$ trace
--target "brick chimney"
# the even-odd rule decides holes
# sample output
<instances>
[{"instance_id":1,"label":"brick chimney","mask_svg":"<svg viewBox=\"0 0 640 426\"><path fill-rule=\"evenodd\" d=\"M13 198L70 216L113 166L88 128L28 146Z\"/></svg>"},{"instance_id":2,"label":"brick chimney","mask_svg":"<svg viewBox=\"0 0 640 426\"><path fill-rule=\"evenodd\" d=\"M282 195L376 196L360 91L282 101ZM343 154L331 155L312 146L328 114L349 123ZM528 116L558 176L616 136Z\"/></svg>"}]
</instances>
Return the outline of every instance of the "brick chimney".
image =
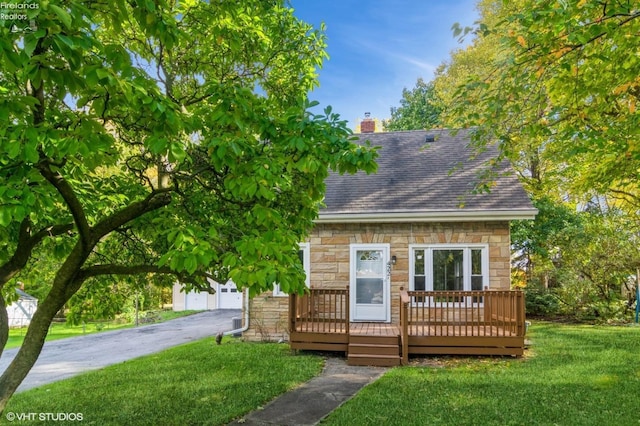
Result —
<instances>
[{"instance_id":1,"label":"brick chimney","mask_svg":"<svg viewBox=\"0 0 640 426\"><path fill-rule=\"evenodd\" d=\"M375 122L374 120L370 118L370 112L365 112L365 117L362 121L360 127L361 134L362 133L374 133L375 131Z\"/></svg>"}]
</instances>

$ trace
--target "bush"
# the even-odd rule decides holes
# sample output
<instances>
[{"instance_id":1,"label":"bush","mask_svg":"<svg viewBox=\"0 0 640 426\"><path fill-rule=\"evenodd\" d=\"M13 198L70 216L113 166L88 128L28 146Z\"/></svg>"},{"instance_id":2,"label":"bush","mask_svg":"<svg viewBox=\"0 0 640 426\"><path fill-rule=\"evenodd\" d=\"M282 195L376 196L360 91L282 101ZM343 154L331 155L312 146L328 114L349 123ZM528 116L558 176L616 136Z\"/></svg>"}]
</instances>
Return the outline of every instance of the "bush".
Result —
<instances>
[{"instance_id":1,"label":"bush","mask_svg":"<svg viewBox=\"0 0 640 426\"><path fill-rule=\"evenodd\" d=\"M526 314L529 316L552 317L560 314L560 307L558 299L552 290L539 288L525 288Z\"/></svg>"}]
</instances>

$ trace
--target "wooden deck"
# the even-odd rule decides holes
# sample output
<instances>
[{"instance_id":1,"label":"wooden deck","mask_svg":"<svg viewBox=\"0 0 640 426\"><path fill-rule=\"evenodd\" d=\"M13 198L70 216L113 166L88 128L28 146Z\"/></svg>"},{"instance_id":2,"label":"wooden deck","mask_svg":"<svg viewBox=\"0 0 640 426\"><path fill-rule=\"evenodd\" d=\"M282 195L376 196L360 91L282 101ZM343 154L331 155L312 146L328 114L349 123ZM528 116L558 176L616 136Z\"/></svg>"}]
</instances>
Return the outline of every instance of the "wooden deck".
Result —
<instances>
[{"instance_id":1,"label":"wooden deck","mask_svg":"<svg viewBox=\"0 0 640 426\"><path fill-rule=\"evenodd\" d=\"M427 292L400 291L400 324L373 322L349 322L349 289L341 290L312 289L308 294L301 296L292 295L290 299L289 320L290 344L292 349L338 351L347 354L349 365L399 365L407 363L410 354L503 355L519 356L523 354L525 325L524 310L524 294L520 291Z\"/></svg>"}]
</instances>

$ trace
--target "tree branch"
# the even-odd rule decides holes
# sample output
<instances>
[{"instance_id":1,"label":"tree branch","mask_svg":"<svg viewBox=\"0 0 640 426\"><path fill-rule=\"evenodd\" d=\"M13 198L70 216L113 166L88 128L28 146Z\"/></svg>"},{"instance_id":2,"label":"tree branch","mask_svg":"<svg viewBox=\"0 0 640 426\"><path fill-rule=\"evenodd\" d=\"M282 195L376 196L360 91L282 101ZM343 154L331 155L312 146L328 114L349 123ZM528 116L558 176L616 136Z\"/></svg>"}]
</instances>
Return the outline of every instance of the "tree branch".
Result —
<instances>
[{"instance_id":1,"label":"tree branch","mask_svg":"<svg viewBox=\"0 0 640 426\"><path fill-rule=\"evenodd\" d=\"M171 203L171 188L164 189L151 192L145 199L131 204L99 222L92 229L92 236L96 241L113 231L128 223L128 222L145 214L163 207Z\"/></svg>"},{"instance_id":2,"label":"tree branch","mask_svg":"<svg viewBox=\"0 0 640 426\"><path fill-rule=\"evenodd\" d=\"M613 188L609 188L609 191L613 194L614 198L623 199L624 199L630 202L631 204L636 206L636 207L640 206L640 196L623 190Z\"/></svg>"},{"instance_id":3,"label":"tree branch","mask_svg":"<svg viewBox=\"0 0 640 426\"><path fill-rule=\"evenodd\" d=\"M55 172L51 169L51 165L48 159L42 159L37 165L37 167L44 178L55 187L64 200L72 215L80 236L81 240L86 247L91 246L90 233L90 228L82 205L76 196L74 190L68 182L59 172Z\"/></svg>"},{"instance_id":4,"label":"tree branch","mask_svg":"<svg viewBox=\"0 0 640 426\"><path fill-rule=\"evenodd\" d=\"M153 273L171 275L175 276L178 280L191 284L199 290L208 292L214 294L216 291L207 284L203 284L202 281L197 280L197 278L206 279L214 279L212 274L204 272L197 272L191 275L178 272L171 269L165 266L150 265L146 264L132 265L108 264L97 264L81 269L76 276L74 281L79 282L83 282L90 278L108 275L135 275Z\"/></svg>"},{"instance_id":5,"label":"tree branch","mask_svg":"<svg viewBox=\"0 0 640 426\"><path fill-rule=\"evenodd\" d=\"M32 225L28 217L21 222L20 227L17 246L12 257L4 264L0 266L0 288L25 267L35 246L48 236L54 236L64 234L74 229L73 223L54 225L43 228L32 235L31 230Z\"/></svg>"}]
</instances>

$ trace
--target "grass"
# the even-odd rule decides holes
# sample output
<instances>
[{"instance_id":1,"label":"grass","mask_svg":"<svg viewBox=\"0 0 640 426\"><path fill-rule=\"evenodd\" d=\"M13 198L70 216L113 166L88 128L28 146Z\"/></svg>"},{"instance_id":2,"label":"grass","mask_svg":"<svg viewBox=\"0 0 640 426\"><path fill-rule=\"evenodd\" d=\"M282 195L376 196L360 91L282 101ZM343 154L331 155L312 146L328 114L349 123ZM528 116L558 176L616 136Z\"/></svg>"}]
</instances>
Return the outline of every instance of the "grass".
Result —
<instances>
[{"instance_id":1,"label":"grass","mask_svg":"<svg viewBox=\"0 0 640 426\"><path fill-rule=\"evenodd\" d=\"M581 326L542 323L531 326L528 337L534 342L527 357L521 359L503 358L426 358L407 368L395 368L366 388L326 419L322 425L543 425L640 425L638 406L640 391L640 327Z\"/></svg>"},{"instance_id":2,"label":"grass","mask_svg":"<svg viewBox=\"0 0 640 426\"><path fill-rule=\"evenodd\" d=\"M52 323L47 336L47 341L55 340L87 334L91 334L100 332L133 327L135 323L131 322L103 321L105 322L93 322L82 325L72 326L65 323ZM9 339L5 348L7 349L21 346L25 336L27 328L11 328L9 332ZM154 311L154 317L159 321L165 321L176 318L193 314L200 311L182 311L176 312L169 310L163 310L161 311ZM141 316L146 313L142 312Z\"/></svg>"},{"instance_id":3,"label":"grass","mask_svg":"<svg viewBox=\"0 0 640 426\"><path fill-rule=\"evenodd\" d=\"M82 413L82 425L217 425L226 424L248 412L258 408L278 395L317 375L322 368L322 358L310 355L293 356L287 345L242 343L226 337L222 345L215 345L211 338L173 348L155 355L147 356L14 395L4 413ZM61 424L61 422L36 422L31 423L27 421L19 424Z\"/></svg>"},{"instance_id":4,"label":"grass","mask_svg":"<svg viewBox=\"0 0 640 426\"><path fill-rule=\"evenodd\" d=\"M533 343L524 358L458 357L429 357L412 359L411 366L391 369L381 378L365 388L326 419L322 425L545 425L640 425L637 400L640 393L640 327L585 326L535 322L530 328L528 337ZM83 424L100 425L144 425L167 424L196 425L222 425L242 416L319 373L322 363L321 358L311 355L292 356L286 345L243 343L226 338L220 347L207 339L15 395L4 413L83 413ZM20 424L65 424L34 421Z\"/></svg>"}]
</instances>

